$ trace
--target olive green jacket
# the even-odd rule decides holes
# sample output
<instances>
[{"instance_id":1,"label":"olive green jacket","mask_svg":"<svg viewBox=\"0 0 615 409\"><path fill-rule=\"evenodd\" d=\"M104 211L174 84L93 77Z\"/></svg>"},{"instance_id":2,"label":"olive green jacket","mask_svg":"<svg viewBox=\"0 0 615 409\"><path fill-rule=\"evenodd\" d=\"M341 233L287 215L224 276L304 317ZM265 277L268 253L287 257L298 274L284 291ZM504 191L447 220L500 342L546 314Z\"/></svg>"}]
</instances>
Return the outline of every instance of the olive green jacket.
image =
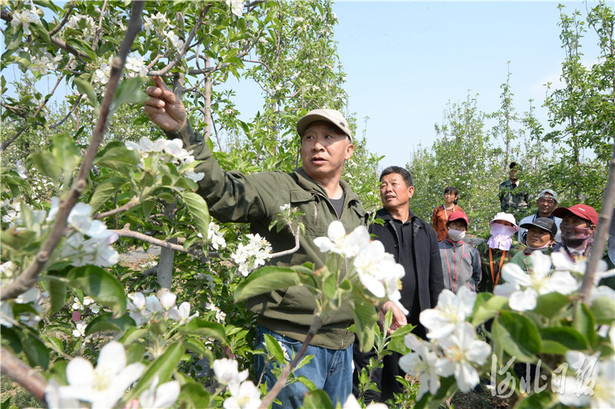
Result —
<instances>
[{"instance_id":1,"label":"olive green jacket","mask_svg":"<svg viewBox=\"0 0 615 409\"><path fill-rule=\"evenodd\" d=\"M279 171L245 175L235 171L223 171L200 136L194 133L188 123L178 131L167 133L169 138L181 138L187 150L191 151L196 160L204 161L195 168L195 172L202 172L206 175L199 183L198 192L208 204L210 213L221 222L249 222L251 233L267 238L275 252L294 248L295 241L291 230L286 228L278 232L267 229L282 205L289 204L303 213L299 220L305 227L305 233L300 238L300 249L295 253L271 260L268 264L284 266L300 265L309 261L319 267L324 265L326 255L320 251L313 241L317 237L326 236L329 224L335 220L340 220L348 233L358 226L367 224L368 216L358 197L344 181L340 181L345 197L342 215L338 217L324 189L308 176L302 168L297 168L291 174ZM249 299L248 304L250 310L258 315L257 322L266 328L299 341L303 341L314 319L313 313L316 305L310 292L303 287L291 287ZM352 322L352 312L349 306L345 306L320 329L310 344L331 349L344 349L352 344L355 335L346 329Z\"/></svg>"}]
</instances>

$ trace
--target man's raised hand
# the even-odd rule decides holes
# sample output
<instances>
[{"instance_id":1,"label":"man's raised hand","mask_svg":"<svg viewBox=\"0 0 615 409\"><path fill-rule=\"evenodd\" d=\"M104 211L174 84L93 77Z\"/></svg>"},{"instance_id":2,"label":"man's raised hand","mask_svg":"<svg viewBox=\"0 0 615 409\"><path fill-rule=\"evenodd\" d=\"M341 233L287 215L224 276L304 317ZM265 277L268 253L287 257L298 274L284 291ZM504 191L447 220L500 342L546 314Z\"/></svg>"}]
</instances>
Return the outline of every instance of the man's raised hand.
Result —
<instances>
[{"instance_id":1,"label":"man's raised hand","mask_svg":"<svg viewBox=\"0 0 615 409\"><path fill-rule=\"evenodd\" d=\"M145 103L145 112L149 119L157 125L166 131L175 131L184 125L186 121L186 111L184 105L166 85L160 76L153 77L154 85L147 88L146 91L148 98Z\"/></svg>"}]
</instances>

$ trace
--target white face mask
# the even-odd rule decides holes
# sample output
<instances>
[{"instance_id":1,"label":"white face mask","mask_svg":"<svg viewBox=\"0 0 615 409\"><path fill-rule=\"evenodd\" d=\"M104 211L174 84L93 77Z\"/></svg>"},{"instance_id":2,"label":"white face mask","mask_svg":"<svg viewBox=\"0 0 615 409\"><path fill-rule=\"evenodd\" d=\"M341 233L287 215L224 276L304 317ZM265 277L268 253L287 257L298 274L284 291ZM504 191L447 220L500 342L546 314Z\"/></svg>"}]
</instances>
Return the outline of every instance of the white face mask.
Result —
<instances>
[{"instance_id":1,"label":"white face mask","mask_svg":"<svg viewBox=\"0 0 615 409\"><path fill-rule=\"evenodd\" d=\"M514 228L510 226L506 226L498 223L494 223L491 227L491 232L492 236L488 240L488 244L490 248L503 250L504 251L508 251L512 244L512 236L515 232Z\"/></svg>"},{"instance_id":2,"label":"white face mask","mask_svg":"<svg viewBox=\"0 0 615 409\"><path fill-rule=\"evenodd\" d=\"M448 231L448 235L450 238L452 240L456 242L462 240L465 236L466 231L462 231L454 229L449 229Z\"/></svg>"}]
</instances>

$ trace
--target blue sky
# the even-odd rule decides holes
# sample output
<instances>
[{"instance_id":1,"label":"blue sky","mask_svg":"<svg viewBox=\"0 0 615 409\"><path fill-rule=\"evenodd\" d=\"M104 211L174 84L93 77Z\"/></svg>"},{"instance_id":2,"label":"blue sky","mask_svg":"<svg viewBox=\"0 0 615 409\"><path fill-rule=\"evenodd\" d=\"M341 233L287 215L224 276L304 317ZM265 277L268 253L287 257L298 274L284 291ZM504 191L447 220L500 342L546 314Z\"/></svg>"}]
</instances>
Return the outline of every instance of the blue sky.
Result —
<instances>
[{"instance_id":1,"label":"blue sky","mask_svg":"<svg viewBox=\"0 0 615 409\"><path fill-rule=\"evenodd\" d=\"M561 50L558 2L376 2L339 1L333 6L339 22L334 31L340 57L346 71L350 111L357 114L359 135L364 126L363 118L367 116L367 145L370 151L384 155L381 166L404 165L410 160L412 152L420 146L429 148L436 139L434 123L441 123L447 102L465 100L467 93L478 94L478 107L485 112L497 111L499 104L500 86L506 79L509 60L511 75L510 79L516 110L521 113L529 108L529 99L533 98L539 118L546 128L546 111L541 108L546 90L543 84L557 81L565 51ZM596 59L597 48L592 44L584 44L585 54L588 59ZM565 2L568 12L576 8L585 13L585 3Z\"/></svg>"}]
</instances>

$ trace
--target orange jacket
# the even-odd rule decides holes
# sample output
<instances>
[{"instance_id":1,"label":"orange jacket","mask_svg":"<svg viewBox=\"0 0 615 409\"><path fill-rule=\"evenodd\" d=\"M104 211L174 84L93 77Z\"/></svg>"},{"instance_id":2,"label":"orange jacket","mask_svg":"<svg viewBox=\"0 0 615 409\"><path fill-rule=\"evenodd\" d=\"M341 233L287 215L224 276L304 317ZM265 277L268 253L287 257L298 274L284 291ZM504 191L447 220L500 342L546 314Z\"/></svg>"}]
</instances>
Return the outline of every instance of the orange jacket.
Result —
<instances>
[{"instance_id":1,"label":"orange jacket","mask_svg":"<svg viewBox=\"0 0 615 409\"><path fill-rule=\"evenodd\" d=\"M452 211L447 211L443 204L434 209L432 219L432 223L433 227L437 234L438 241L444 240L447 236L447 232L446 223L450 214L454 211L463 212L463 209L456 205L455 204Z\"/></svg>"}]
</instances>

